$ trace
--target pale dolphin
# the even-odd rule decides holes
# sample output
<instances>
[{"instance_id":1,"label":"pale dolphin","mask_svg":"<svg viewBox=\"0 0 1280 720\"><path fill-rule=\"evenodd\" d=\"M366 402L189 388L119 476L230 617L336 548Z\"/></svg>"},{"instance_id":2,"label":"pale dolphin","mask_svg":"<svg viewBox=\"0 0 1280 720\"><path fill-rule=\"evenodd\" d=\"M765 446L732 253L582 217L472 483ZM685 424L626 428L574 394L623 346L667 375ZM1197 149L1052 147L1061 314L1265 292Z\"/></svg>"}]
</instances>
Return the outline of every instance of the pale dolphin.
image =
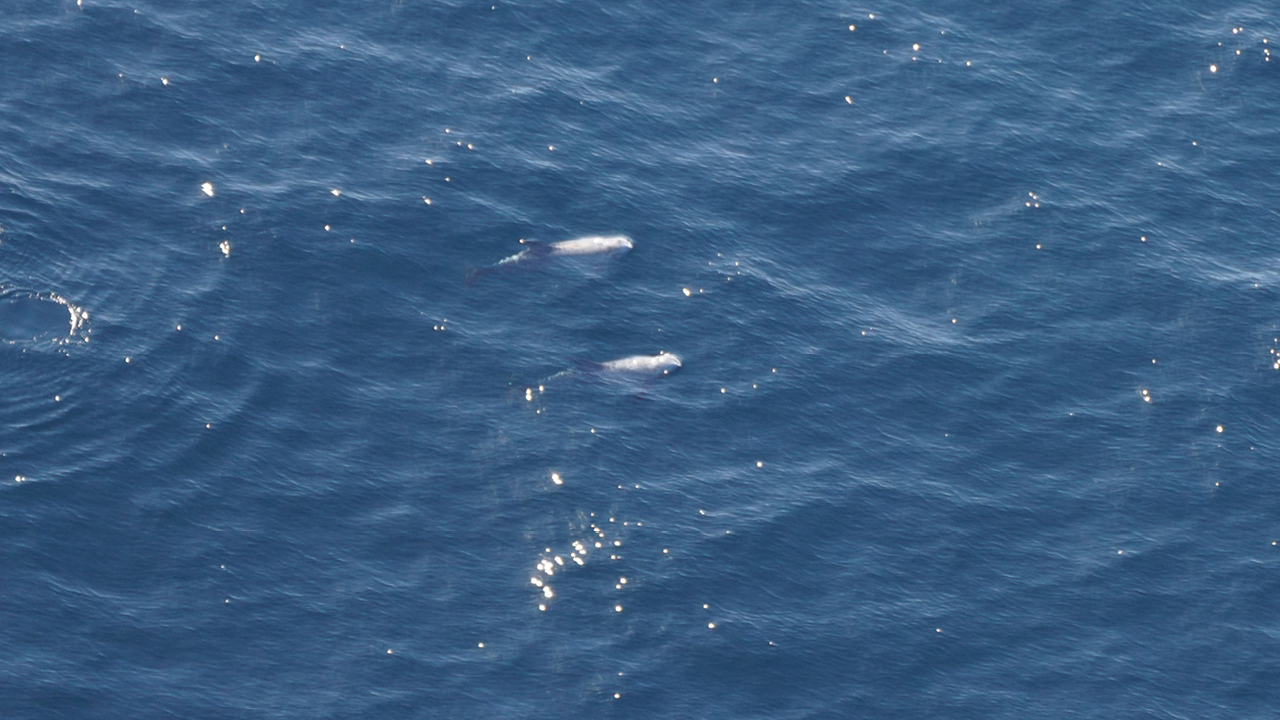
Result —
<instances>
[{"instance_id":1,"label":"pale dolphin","mask_svg":"<svg viewBox=\"0 0 1280 720\"><path fill-rule=\"evenodd\" d=\"M593 371L602 375L621 378L656 379L668 375L682 366L682 361L677 355L663 351L656 355L635 355L599 363L592 363L588 361L576 361L580 369Z\"/></svg>"},{"instance_id":2,"label":"pale dolphin","mask_svg":"<svg viewBox=\"0 0 1280 720\"><path fill-rule=\"evenodd\" d=\"M588 236L546 244L522 239L520 241L527 249L501 260L496 264L483 268L467 267L465 281L469 287L480 277L504 271L518 269L532 269L542 267L552 262L593 259L609 259L624 254L634 247L633 241L625 235Z\"/></svg>"},{"instance_id":3,"label":"pale dolphin","mask_svg":"<svg viewBox=\"0 0 1280 720\"><path fill-rule=\"evenodd\" d=\"M602 362L598 362L577 358L572 359L576 369L563 370L545 380L549 381L568 376L582 376L587 379L628 386L640 385L646 387L655 381L670 374L683 366L679 356L663 351L656 355L635 355Z\"/></svg>"},{"instance_id":4,"label":"pale dolphin","mask_svg":"<svg viewBox=\"0 0 1280 720\"><path fill-rule=\"evenodd\" d=\"M663 351L656 355L635 355L602 362L596 362L578 358L573 358L574 368L563 370L539 382L539 392L545 391L544 385L563 378L569 380L576 379L590 383L597 383L634 393L641 399L647 399L646 394L655 381L671 374L683 366L679 355ZM532 400L532 389L526 389L526 400Z\"/></svg>"}]
</instances>

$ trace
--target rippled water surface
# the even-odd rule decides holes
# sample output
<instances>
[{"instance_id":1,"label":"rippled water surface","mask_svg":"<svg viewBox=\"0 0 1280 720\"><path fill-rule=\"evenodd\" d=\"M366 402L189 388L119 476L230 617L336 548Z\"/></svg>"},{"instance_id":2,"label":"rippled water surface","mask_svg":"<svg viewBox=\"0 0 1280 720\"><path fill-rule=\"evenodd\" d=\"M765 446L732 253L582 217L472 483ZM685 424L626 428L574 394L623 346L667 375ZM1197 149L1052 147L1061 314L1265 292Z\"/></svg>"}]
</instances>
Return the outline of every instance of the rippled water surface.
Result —
<instances>
[{"instance_id":1,"label":"rippled water surface","mask_svg":"<svg viewBox=\"0 0 1280 720\"><path fill-rule=\"evenodd\" d=\"M1278 15L1269 3L1074 4L661 2L138 3L12 0L0 15L0 652L0 705L6 718L534 718L1271 718L1280 700L1280 489L1280 242ZM629 253L465 276L533 246L589 235L628 235ZM669 373L610 374L609 359L678 354Z\"/></svg>"}]
</instances>

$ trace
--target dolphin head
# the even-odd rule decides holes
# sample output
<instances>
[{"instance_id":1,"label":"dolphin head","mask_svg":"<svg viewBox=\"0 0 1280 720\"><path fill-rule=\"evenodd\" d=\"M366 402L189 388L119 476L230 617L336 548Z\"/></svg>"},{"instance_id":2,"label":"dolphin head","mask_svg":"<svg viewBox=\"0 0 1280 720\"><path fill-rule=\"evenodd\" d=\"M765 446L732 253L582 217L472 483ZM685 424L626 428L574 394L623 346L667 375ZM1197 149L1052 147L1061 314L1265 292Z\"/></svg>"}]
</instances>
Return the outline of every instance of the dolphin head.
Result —
<instances>
[{"instance_id":1,"label":"dolphin head","mask_svg":"<svg viewBox=\"0 0 1280 720\"><path fill-rule=\"evenodd\" d=\"M607 252L613 255L619 255L627 253L634 247L634 243L628 236L622 235L616 236L609 236L601 238L602 245L605 247Z\"/></svg>"},{"instance_id":2,"label":"dolphin head","mask_svg":"<svg viewBox=\"0 0 1280 720\"><path fill-rule=\"evenodd\" d=\"M655 358L657 366L661 371L662 375L668 375L683 366L681 360L677 355L663 351Z\"/></svg>"}]
</instances>

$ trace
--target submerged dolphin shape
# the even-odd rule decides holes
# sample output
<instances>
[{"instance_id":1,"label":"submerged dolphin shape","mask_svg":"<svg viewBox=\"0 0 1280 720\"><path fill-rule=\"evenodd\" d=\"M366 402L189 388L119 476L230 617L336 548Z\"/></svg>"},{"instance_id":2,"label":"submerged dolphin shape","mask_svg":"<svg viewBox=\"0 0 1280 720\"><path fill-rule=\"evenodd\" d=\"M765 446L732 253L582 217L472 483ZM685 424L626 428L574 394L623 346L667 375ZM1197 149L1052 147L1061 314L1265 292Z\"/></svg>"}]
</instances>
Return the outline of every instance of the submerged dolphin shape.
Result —
<instances>
[{"instance_id":1,"label":"submerged dolphin shape","mask_svg":"<svg viewBox=\"0 0 1280 720\"><path fill-rule=\"evenodd\" d=\"M634 242L625 235L589 236L549 243L543 243L521 239L521 243L527 247L521 252L503 259L493 265L479 268L467 267L464 283L470 287L479 277L509 270L538 268L556 260L590 259L607 259L624 254L633 248Z\"/></svg>"}]
</instances>

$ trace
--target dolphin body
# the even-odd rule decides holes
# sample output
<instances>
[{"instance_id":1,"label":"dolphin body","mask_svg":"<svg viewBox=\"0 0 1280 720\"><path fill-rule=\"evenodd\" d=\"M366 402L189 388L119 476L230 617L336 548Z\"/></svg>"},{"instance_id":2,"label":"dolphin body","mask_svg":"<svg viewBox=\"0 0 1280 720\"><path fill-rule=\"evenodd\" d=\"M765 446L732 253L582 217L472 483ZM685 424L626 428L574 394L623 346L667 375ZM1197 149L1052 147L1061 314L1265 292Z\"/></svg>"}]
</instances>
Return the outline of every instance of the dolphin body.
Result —
<instances>
[{"instance_id":1,"label":"dolphin body","mask_svg":"<svg viewBox=\"0 0 1280 720\"><path fill-rule=\"evenodd\" d=\"M549 243L524 240L519 241L527 248L493 265L479 268L467 267L464 283L469 286L483 276L516 269L534 269L558 261L607 259L619 256L631 250L635 244L629 237L622 235L607 236L589 236Z\"/></svg>"},{"instance_id":2,"label":"dolphin body","mask_svg":"<svg viewBox=\"0 0 1280 720\"><path fill-rule=\"evenodd\" d=\"M663 351L656 355L635 355L602 362L596 362L579 358L573 358L574 368L564 370L546 378L543 382L549 382L563 377L582 376L595 380L610 381L622 384L648 384L669 374L682 367L682 361L678 355Z\"/></svg>"},{"instance_id":3,"label":"dolphin body","mask_svg":"<svg viewBox=\"0 0 1280 720\"><path fill-rule=\"evenodd\" d=\"M683 366L679 356L665 351L653 356L636 355L598 363L592 363L588 361L576 361L580 369L592 371L602 375L620 378L655 379L665 376Z\"/></svg>"},{"instance_id":4,"label":"dolphin body","mask_svg":"<svg viewBox=\"0 0 1280 720\"><path fill-rule=\"evenodd\" d=\"M636 355L611 360L601 363L580 359L574 359L576 370L590 380L637 391L642 395L655 381L671 374L683 366L679 356L664 351L656 355ZM562 376L575 374L574 369L557 374Z\"/></svg>"}]
</instances>

